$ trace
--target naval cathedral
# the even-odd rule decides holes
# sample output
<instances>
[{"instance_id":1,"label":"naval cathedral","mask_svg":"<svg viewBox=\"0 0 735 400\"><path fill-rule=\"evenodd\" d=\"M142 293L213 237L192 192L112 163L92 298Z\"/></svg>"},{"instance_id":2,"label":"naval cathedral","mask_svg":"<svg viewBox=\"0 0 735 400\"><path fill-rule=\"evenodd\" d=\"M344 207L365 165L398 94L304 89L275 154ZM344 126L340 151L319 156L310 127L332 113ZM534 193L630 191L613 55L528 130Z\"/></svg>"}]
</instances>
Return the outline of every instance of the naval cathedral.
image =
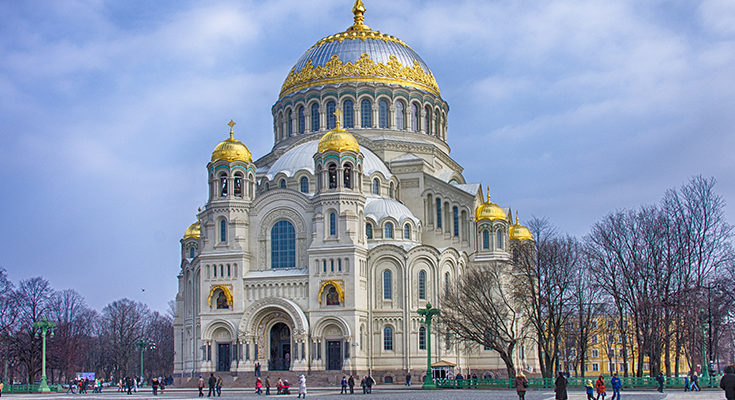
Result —
<instances>
[{"instance_id":1,"label":"naval cathedral","mask_svg":"<svg viewBox=\"0 0 735 400\"><path fill-rule=\"evenodd\" d=\"M441 309L443 292L454 286L465 270L490 262L509 260L515 247L533 239L528 229L514 221L510 209L491 202L479 183L466 183L460 165L449 156L447 121L450 106L443 100L433 73L415 51L400 39L371 29L364 22L362 0L353 6L354 22L347 30L318 40L296 63L282 85L278 101L272 107L274 145L271 152L254 161L246 145L236 139L235 122L230 121L229 138L217 144L207 165L209 198L181 240L181 267L175 317L175 376L184 380L211 372L234 377L252 374L256 366L272 376L304 373L317 377L371 374L378 383L402 382L407 372L422 380L426 370L427 331L416 311L429 303ZM495 351L453 343L436 331L431 341L433 359L464 374L497 377L505 375L505 366ZM535 345L521 342L515 352L516 366L530 371L536 369Z\"/></svg>"}]
</instances>

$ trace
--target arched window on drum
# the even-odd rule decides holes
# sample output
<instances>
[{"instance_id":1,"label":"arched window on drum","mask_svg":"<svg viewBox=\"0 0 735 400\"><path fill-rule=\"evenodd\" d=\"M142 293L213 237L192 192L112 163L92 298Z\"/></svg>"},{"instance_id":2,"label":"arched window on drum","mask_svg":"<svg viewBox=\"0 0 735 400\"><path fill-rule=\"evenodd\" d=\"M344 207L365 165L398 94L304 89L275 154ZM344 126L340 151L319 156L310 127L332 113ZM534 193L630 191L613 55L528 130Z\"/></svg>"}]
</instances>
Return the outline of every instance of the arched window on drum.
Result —
<instances>
[{"instance_id":1,"label":"arched window on drum","mask_svg":"<svg viewBox=\"0 0 735 400\"><path fill-rule=\"evenodd\" d=\"M298 115L298 133L300 134L304 134L305 132L305 120L304 107L300 106L297 111Z\"/></svg>"},{"instance_id":2,"label":"arched window on drum","mask_svg":"<svg viewBox=\"0 0 735 400\"><path fill-rule=\"evenodd\" d=\"M309 182L307 177L302 177L300 180L300 191L303 193L308 193L309 191Z\"/></svg>"},{"instance_id":3,"label":"arched window on drum","mask_svg":"<svg viewBox=\"0 0 735 400\"><path fill-rule=\"evenodd\" d=\"M336 117L334 114L336 110L336 105L335 101L328 101L326 105L327 129L334 129L336 126Z\"/></svg>"},{"instance_id":4,"label":"arched window on drum","mask_svg":"<svg viewBox=\"0 0 735 400\"><path fill-rule=\"evenodd\" d=\"M343 124L344 128L354 128L354 103L351 99L346 99L343 104Z\"/></svg>"},{"instance_id":5,"label":"arched window on drum","mask_svg":"<svg viewBox=\"0 0 735 400\"><path fill-rule=\"evenodd\" d=\"M388 118L388 102L385 100L380 100L378 105L379 115L379 128L388 128L389 123Z\"/></svg>"},{"instance_id":6,"label":"arched window on drum","mask_svg":"<svg viewBox=\"0 0 735 400\"><path fill-rule=\"evenodd\" d=\"M395 105L396 110L395 111L396 130L401 130L405 129L404 120L404 109L405 107L403 103L404 102L398 101Z\"/></svg>"},{"instance_id":7,"label":"arched window on drum","mask_svg":"<svg viewBox=\"0 0 735 400\"><path fill-rule=\"evenodd\" d=\"M363 99L361 102L361 128L372 128L372 105L369 99Z\"/></svg>"},{"instance_id":8,"label":"arched window on drum","mask_svg":"<svg viewBox=\"0 0 735 400\"><path fill-rule=\"evenodd\" d=\"M314 103L311 107L311 132L315 132L320 130L320 122L319 105L318 103Z\"/></svg>"}]
</instances>

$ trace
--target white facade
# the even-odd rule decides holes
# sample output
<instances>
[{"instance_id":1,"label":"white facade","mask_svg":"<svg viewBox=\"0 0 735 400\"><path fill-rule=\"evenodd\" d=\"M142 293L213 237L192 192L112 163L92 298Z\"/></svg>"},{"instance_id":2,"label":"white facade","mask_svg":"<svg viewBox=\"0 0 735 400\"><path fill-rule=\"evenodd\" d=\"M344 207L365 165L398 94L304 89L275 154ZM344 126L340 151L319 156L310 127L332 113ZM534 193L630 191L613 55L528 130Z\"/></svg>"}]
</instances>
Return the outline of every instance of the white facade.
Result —
<instances>
[{"instance_id":1,"label":"white facade","mask_svg":"<svg viewBox=\"0 0 735 400\"><path fill-rule=\"evenodd\" d=\"M175 377L197 377L211 371L229 371L234 375L251 374L257 361L263 371L288 370L301 373L372 374L378 382L402 380L408 370L418 380L426 369L425 330L416 311L429 303L441 309L443 291L455 283L464 270L484 262L508 258L512 248L510 211L485 201L480 184L465 183L460 165L449 156L447 121L448 106L438 94L395 80L346 79L316 84L283 94L273 108L275 146L257 161L216 159L208 163L209 199L184 237L175 326ZM454 362L463 373L503 374L506 368L495 352L472 346L449 345L435 331L431 341L433 359ZM335 124L327 112L333 108L354 112L349 121L344 112L341 120L359 144L359 149L319 151L320 140ZM519 366L535 366L534 347L529 341L516 352ZM502 209L502 218L487 218L477 214L482 207ZM360 44L359 38L340 41L341 51ZM329 164L337 166L330 178ZM373 60L381 54L368 54Z\"/></svg>"}]
</instances>

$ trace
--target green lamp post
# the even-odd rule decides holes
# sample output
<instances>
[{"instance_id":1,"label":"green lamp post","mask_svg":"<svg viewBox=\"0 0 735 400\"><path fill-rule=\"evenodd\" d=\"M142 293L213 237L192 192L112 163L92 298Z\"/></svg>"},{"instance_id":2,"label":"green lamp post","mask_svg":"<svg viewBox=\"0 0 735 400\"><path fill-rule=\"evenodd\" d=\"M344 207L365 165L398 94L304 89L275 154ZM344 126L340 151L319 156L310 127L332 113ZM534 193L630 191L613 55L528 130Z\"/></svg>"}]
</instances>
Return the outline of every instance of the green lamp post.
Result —
<instances>
[{"instance_id":1,"label":"green lamp post","mask_svg":"<svg viewBox=\"0 0 735 400\"><path fill-rule=\"evenodd\" d=\"M53 322L48 321L46 317L43 317L41 321L38 321L33 324L34 327L41 330L42 344L42 374L41 381L39 389L40 392L51 392L47 382L46 367L46 337L48 332L52 336L54 335L53 328L57 325Z\"/></svg>"},{"instance_id":2,"label":"green lamp post","mask_svg":"<svg viewBox=\"0 0 735 400\"><path fill-rule=\"evenodd\" d=\"M421 323L426 324L427 329L427 370L425 380L422 389L436 389L439 387L433 382L431 367L431 323L434 315L440 314L440 310L436 308L432 308L431 304L427 302L426 308L417 310L418 314L423 317Z\"/></svg>"},{"instance_id":3,"label":"green lamp post","mask_svg":"<svg viewBox=\"0 0 735 400\"><path fill-rule=\"evenodd\" d=\"M703 316L702 329L701 327L703 337L702 346L702 378L707 379L709 385L709 380L710 376L709 371L709 365L707 351L707 341L708 343L706 328L707 330L707 321L704 321L704 311L703 309L699 313Z\"/></svg>"},{"instance_id":4,"label":"green lamp post","mask_svg":"<svg viewBox=\"0 0 735 400\"><path fill-rule=\"evenodd\" d=\"M150 346L155 348L155 343L152 343L142 339L140 339L134 343L140 350L140 363L141 361L140 374L141 380L144 381L144 366L143 351Z\"/></svg>"}]
</instances>

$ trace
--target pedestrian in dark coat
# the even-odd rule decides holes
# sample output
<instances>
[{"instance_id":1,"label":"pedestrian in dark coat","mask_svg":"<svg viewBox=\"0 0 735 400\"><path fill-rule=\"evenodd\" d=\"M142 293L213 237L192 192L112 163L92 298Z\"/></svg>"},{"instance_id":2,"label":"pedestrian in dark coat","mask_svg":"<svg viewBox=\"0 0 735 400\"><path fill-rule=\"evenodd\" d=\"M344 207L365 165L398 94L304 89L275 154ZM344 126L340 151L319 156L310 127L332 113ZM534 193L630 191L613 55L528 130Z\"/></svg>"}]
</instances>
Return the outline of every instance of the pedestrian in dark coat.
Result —
<instances>
[{"instance_id":1,"label":"pedestrian in dark coat","mask_svg":"<svg viewBox=\"0 0 735 400\"><path fill-rule=\"evenodd\" d=\"M563 372L559 372L558 376L555 382L555 394L556 392L555 399L558 400L568 400L567 389L567 380Z\"/></svg>"},{"instance_id":2,"label":"pedestrian in dark coat","mask_svg":"<svg viewBox=\"0 0 735 400\"><path fill-rule=\"evenodd\" d=\"M518 372L518 373L514 380L514 386L518 394L519 400L524 400L527 389L529 386L529 382L525 376L522 372Z\"/></svg>"},{"instance_id":3,"label":"pedestrian in dark coat","mask_svg":"<svg viewBox=\"0 0 735 400\"><path fill-rule=\"evenodd\" d=\"M663 393L663 391L665 379L661 371L657 376L656 379L659 385L657 389L660 393Z\"/></svg>"},{"instance_id":4,"label":"pedestrian in dark coat","mask_svg":"<svg viewBox=\"0 0 735 400\"><path fill-rule=\"evenodd\" d=\"M354 391L355 381L352 375L351 375L348 380L348 385L350 390L350 394L354 394Z\"/></svg>"},{"instance_id":5,"label":"pedestrian in dark coat","mask_svg":"<svg viewBox=\"0 0 735 400\"><path fill-rule=\"evenodd\" d=\"M217 379L215 378L213 372L212 374L211 372L209 380L208 378L209 391L207 397L209 397L213 395L216 395L215 387L216 385Z\"/></svg>"},{"instance_id":6,"label":"pedestrian in dark coat","mask_svg":"<svg viewBox=\"0 0 735 400\"><path fill-rule=\"evenodd\" d=\"M725 397L729 400L735 400L735 365L727 365L724 370L725 375L721 379L720 386L725 392Z\"/></svg>"}]
</instances>

